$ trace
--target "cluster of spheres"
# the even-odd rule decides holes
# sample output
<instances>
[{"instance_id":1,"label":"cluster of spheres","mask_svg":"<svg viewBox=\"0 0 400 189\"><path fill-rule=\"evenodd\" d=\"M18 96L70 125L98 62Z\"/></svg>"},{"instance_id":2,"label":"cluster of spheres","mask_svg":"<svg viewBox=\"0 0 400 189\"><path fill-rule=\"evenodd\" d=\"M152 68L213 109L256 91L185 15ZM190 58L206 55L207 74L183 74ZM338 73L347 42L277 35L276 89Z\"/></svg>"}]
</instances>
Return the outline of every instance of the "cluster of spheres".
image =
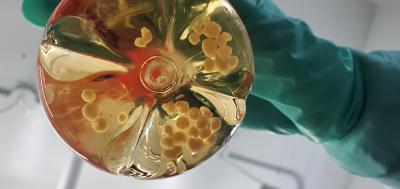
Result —
<instances>
[{"instance_id":1,"label":"cluster of spheres","mask_svg":"<svg viewBox=\"0 0 400 189\"><path fill-rule=\"evenodd\" d=\"M251 89L254 73L251 45L245 29L238 15L226 0L63 0L52 15L46 27L39 53L38 64L38 75L41 100L51 123L59 135L76 153L96 167L111 173L149 179L174 176L195 167L210 157L223 147L244 119L246 109L245 100Z\"/></svg>"}]
</instances>

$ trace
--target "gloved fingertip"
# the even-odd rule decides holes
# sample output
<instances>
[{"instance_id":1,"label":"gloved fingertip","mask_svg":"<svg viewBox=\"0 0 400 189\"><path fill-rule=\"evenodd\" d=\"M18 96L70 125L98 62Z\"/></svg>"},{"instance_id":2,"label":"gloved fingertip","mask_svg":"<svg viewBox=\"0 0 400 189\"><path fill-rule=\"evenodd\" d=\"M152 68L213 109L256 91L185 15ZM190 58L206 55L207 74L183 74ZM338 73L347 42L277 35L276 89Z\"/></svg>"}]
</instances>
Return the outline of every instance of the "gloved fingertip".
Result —
<instances>
[{"instance_id":1,"label":"gloved fingertip","mask_svg":"<svg viewBox=\"0 0 400 189\"><path fill-rule=\"evenodd\" d=\"M59 0L24 0L22 4L22 13L25 18L31 23L37 26L41 27L45 26L48 20L54 9L55 9L59 2Z\"/></svg>"}]
</instances>

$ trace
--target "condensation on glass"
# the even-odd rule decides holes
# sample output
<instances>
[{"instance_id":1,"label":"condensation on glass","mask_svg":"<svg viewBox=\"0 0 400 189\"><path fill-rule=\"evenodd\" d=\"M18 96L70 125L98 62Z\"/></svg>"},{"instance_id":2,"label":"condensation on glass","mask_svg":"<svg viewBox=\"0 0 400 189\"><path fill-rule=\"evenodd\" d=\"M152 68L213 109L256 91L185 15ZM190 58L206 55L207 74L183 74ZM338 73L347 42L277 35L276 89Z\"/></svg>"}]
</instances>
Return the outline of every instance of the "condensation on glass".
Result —
<instances>
[{"instance_id":1,"label":"condensation on glass","mask_svg":"<svg viewBox=\"0 0 400 189\"><path fill-rule=\"evenodd\" d=\"M41 99L52 125L65 142L78 154L96 167L112 173L147 179L173 176L195 167L218 151L229 139L243 120L245 113L245 100L250 90L253 79L253 60L250 42L241 20L228 2L223 0L63 0L53 14L46 27L39 53L38 75Z\"/></svg>"}]
</instances>

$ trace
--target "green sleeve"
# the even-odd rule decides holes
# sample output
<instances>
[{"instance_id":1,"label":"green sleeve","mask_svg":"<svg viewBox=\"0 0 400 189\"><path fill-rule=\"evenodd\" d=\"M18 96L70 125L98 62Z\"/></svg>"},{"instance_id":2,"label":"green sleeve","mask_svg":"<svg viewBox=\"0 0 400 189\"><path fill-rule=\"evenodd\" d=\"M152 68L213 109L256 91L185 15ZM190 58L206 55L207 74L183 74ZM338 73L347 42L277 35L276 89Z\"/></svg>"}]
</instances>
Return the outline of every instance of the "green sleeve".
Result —
<instances>
[{"instance_id":1,"label":"green sleeve","mask_svg":"<svg viewBox=\"0 0 400 189\"><path fill-rule=\"evenodd\" d=\"M51 14L56 7L60 1L61 0L24 0L22 4L22 12L24 16L28 21L37 26L41 26L41 27L45 26Z\"/></svg>"},{"instance_id":2,"label":"green sleeve","mask_svg":"<svg viewBox=\"0 0 400 189\"><path fill-rule=\"evenodd\" d=\"M375 52L368 55L360 53L354 52L361 70L364 89L365 99L363 103L363 110L356 123L353 129L343 137L323 143L328 153L338 161L341 166L353 173L363 176L375 178L386 184L396 187L400 187L400 87L400 51L396 52Z\"/></svg>"},{"instance_id":3,"label":"green sleeve","mask_svg":"<svg viewBox=\"0 0 400 189\"><path fill-rule=\"evenodd\" d=\"M270 102L259 97L254 95L250 95L247 100L247 110L245 120L243 124L244 127L257 130L267 130L279 134L286 134L284 135L300 133L298 129L294 125L292 121L285 116L274 106Z\"/></svg>"},{"instance_id":4,"label":"green sleeve","mask_svg":"<svg viewBox=\"0 0 400 189\"><path fill-rule=\"evenodd\" d=\"M355 63L351 49L339 47L328 41L317 38L304 22L286 16L273 4L269 1L258 0L248 0L244 1L230 1L238 11L249 33L253 48L255 60L255 83L252 91L252 95L269 102L295 125L291 130L295 130L315 141L320 142L342 137L353 127L362 109L363 96L363 86L358 64ZM263 112L258 106L248 106L249 112ZM246 118L245 125L249 125L250 118ZM267 130L272 123L265 123ZM286 129L291 126L283 125ZM272 118L269 122L276 122Z\"/></svg>"},{"instance_id":5,"label":"green sleeve","mask_svg":"<svg viewBox=\"0 0 400 189\"><path fill-rule=\"evenodd\" d=\"M258 128L262 128L286 134L295 133L301 134L323 145L327 151L342 167L355 174L375 178L389 185L400 187L400 58L400 52L376 52L369 54L338 46L328 41L316 37L304 22L285 16L270 0L250 0L236 1L230 1L238 11L250 35L254 52L256 76L253 90L248 102L248 113L244 123L249 127L253 124ZM267 101L279 111L271 113ZM288 118L289 122L282 122L282 116ZM289 131L283 133L279 128ZM268 107L268 111L263 110Z\"/></svg>"}]
</instances>

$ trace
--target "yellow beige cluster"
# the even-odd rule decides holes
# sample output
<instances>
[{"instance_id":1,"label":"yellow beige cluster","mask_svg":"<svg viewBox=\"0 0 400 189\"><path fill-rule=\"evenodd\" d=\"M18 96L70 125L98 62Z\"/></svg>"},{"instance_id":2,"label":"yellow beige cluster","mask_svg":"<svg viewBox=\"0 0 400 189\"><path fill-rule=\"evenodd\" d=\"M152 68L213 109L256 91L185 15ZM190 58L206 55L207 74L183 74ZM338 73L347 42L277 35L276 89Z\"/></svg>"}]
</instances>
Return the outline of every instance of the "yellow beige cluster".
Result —
<instances>
[{"instance_id":1,"label":"yellow beige cluster","mask_svg":"<svg viewBox=\"0 0 400 189\"><path fill-rule=\"evenodd\" d=\"M100 118L101 110L101 106L99 106L96 102L95 104L96 97L96 93L91 89L84 89L81 94L81 96L82 100L87 103L82 107L82 113L84 118L91 122L91 125L94 130L98 133L103 133L107 131L109 126L108 125L106 120L102 118Z\"/></svg>"},{"instance_id":2,"label":"yellow beige cluster","mask_svg":"<svg viewBox=\"0 0 400 189\"><path fill-rule=\"evenodd\" d=\"M175 103L170 102L162 105L163 110L170 115L177 115L177 119L174 119L174 123L163 125L163 133L159 144L163 147L162 154L163 157L169 160L174 160L178 159L185 149L193 154L195 154L209 145L215 144L216 140L216 134L220 129L222 125L222 121L220 117L215 117L210 109L204 106L198 107L190 107L188 101L178 101Z\"/></svg>"},{"instance_id":3,"label":"yellow beige cluster","mask_svg":"<svg viewBox=\"0 0 400 189\"><path fill-rule=\"evenodd\" d=\"M211 20L210 16L204 16L193 23L192 31L189 35L188 40L192 45L198 45L201 41L202 49L204 53L207 58L203 64L204 70L208 72L215 72L228 73L238 66L239 58L231 53L233 52L232 47L227 44L230 41L232 41L232 36L230 33L222 31L222 27L216 22ZM201 39L201 35L204 35L206 37L202 42Z\"/></svg>"},{"instance_id":4,"label":"yellow beige cluster","mask_svg":"<svg viewBox=\"0 0 400 189\"><path fill-rule=\"evenodd\" d=\"M134 43L137 47L144 48L153 40L153 36L150 30L146 27L142 27L141 30L141 37L137 37L134 42Z\"/></svg>"},{"instance_id":5,"label":"yellow beige cluster","mask_svg":"<svg viewBox=\"0 0 400 189\"><path fill-rule=\"evenodd\" d=\"M102 117L101 118L102 112L102 107L99 103L95 102L96 98L96 94L94 90L90 89L84 89L83 91L82 89L81 97L85 104L82 108L82 113L83 117L91 123L91 126L95 132L99 133L103 133L107 131L109 128L108 120ZM127 112L125 111L120 111L116 118L116 122L119 124L125 124L128 120L129 116Z\"/></svg>"}]
</instances>

